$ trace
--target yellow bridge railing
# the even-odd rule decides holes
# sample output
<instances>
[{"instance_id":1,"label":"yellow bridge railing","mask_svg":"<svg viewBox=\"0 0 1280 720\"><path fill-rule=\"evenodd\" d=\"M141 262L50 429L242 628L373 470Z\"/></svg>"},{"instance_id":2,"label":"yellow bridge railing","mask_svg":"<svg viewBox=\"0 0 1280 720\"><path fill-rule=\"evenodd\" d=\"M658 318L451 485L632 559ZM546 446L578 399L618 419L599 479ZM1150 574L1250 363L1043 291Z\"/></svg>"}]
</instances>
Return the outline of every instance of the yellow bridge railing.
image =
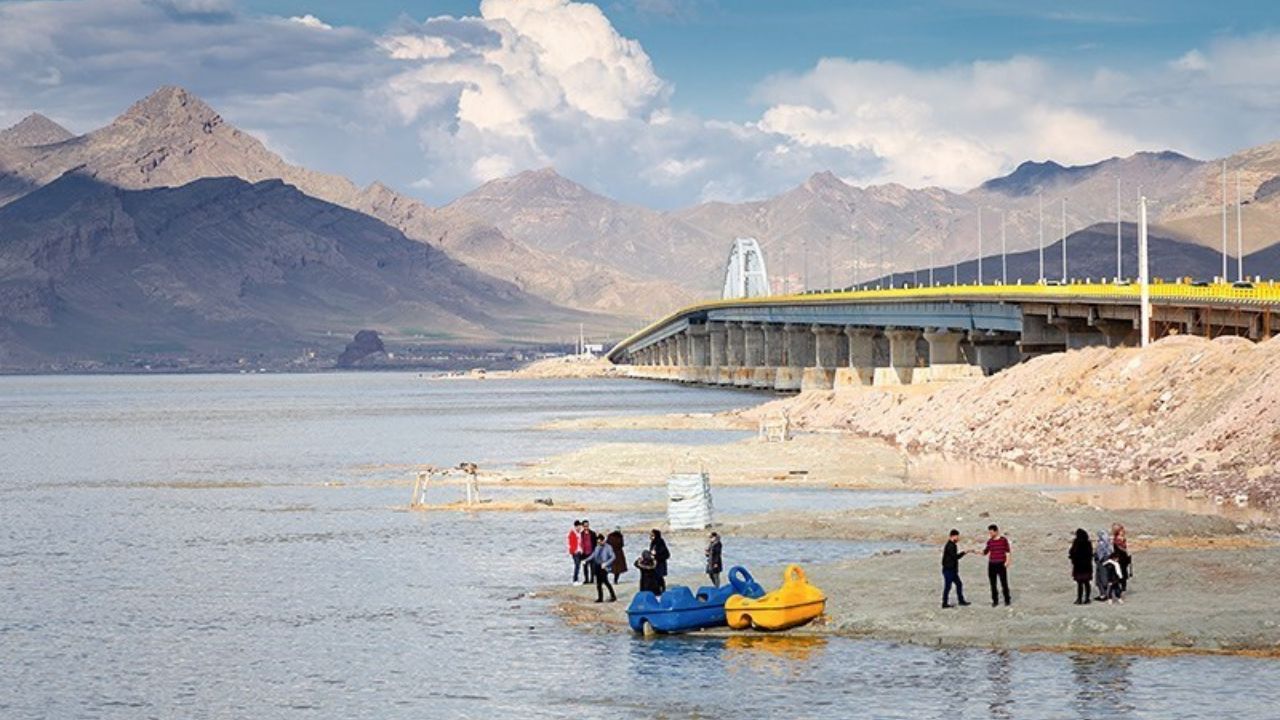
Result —
<instances>
[{"instance_id":1,"label":"yellow bridge railing","mask_svg":"<svg viewBox=\"0 0 1280 720\"><path fill-rule=\"evenodd\" d=\"M1139 302L1140 286L1136 283L1108 283L1072 282L1068 284L1028 284L941 285L810 292L806 293L705 301L678 310L636 332L617 345L623 347L688 314L721 308L784 305L814 305L871 301L951 300L1028 301L1084 301ZM1222 283L1156 282L1149 285L1151 302L1162 305L1280 305L1280 283L1269 280L1253 283Z\"/></svg>"}]
</instances>

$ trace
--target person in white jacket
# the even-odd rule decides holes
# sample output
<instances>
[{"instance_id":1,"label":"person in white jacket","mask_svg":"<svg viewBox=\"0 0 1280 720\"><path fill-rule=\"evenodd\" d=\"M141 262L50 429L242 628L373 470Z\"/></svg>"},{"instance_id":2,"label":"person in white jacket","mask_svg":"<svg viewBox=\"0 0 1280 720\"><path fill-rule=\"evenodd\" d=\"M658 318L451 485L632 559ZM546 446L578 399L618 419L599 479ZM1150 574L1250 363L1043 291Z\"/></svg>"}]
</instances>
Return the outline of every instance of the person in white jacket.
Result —
<instances>
[{"instance_id":1,"label":"person in white jacket","mask_svg":"<svg viewBox=\"0 0 1280 720\"><path fill-rule=\"evenodd\" d=\"M596 603L604 602L603 593L604 588L608 588L611 603L617 600L616 595L608 576L616 556L611 546L606 542L603 535L595 535L595 547L589 559L596 580L597 596Z\"/></svg>"}]
</instances>

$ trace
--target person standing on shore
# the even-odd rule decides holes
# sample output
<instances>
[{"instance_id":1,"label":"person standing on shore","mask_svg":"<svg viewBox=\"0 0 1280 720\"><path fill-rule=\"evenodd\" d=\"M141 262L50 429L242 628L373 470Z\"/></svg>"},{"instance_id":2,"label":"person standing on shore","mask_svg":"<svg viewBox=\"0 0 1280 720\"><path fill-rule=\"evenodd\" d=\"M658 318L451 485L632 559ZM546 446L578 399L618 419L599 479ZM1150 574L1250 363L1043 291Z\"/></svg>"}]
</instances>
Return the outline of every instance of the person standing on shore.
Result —
<instances>
[{"instance_id":1,"label":"person standing on shore","mask_svg":"<svg viewBox=\"0 0 1280 720\"><path fill-rule=\"evenodd\" d=\"M581 539L580 550L586 558L590 558L594 552L596 546L594 533L590 527L589 520L583 519L581 527ZM591 562L586 562L584 570L584 585L590 584L593 580L593 568Z\"/></svg>"},{"instance_id":2,"label":"person standing on shore","mask_svg":"<svg viewBox=\"0 0 1280 720\"><path fill-rule=\"evenodd\" d=\"M610 596L610 602L616 601L616 594L608 578L609 573L615 558L613 550L602 535L597 535L593 538L595 542L595 548L591 557L591 563L594 575L597 592L597 598L595 602L600 603L604 602L603 595L604 588L608 588Z\"/></svg>"},{"instance_id":3,"label":"person standing on shore","mask_svg":"<svg viewBox=\"0 0 1280 720\"><path fill-rule=\"evenodd\" d=\"M573 584L578 584L580 571L582 563L585 557L581 550L581 520L575 520L572 528L567 537L568 551L574 561Z\"/></svg>"},{"instance_id":4,"label":"person standing on shore","mask_svg":"<svg viewBox=\"0 0 1280 720\"><path fill-rule=\"evenodd\" d=\"M619 575L628 571L628 567L624 550L624 537L620 527L615 527L613 531L609 533L605 541L612 549L615 557L611 567L609 569L613 575L613 584L619 583Z\"/></svg>"},{"instance_id":5,"label":"person standing on shore","mask_svg":"<svg viewBox=\"0 0 1280 720\"><path fill-rule=\"evenodd\" d=\"M1000 598L997 589L997 582L1002 590L1004 603L1008 607L1011 602L1007 571L1008 567L1011 563L1011 547L1008 539L1001 534L996 524L988 525L989 537L982 554L988 557L988 573L993 607L998 607Z\"/></svg>"},{"instance_id":6,"label":"person standing on shore","mask_svg":"<svg viewBox=\"0 0 1280 720\"><path fill-rule=\"evenodd\" d=\"M645 549L640 557L635 563L635 567L640 571L639 592L650 592L660 596L661 592L656 573L657 563L651 551Z\"/></svg>"},{"instance_id":7,"label":"person standing on shore","mask_svg":"<svg viewBox=\"0 0 1280 720\"><path fill-rule=\"evenodd\" d=\"M1103 563L1103 567L1107 582L1106 588L1103 594L1112 604L1119 603L1123 604L1122 571L1117 552L1113 552L1110 557Z\"/></svg>"},{"instance_id":8,"label":"person standing on shore","mask_svg":"<svg viewBox=\"0 0 1280 720\"><path fill-rule=\"evenodd\" d=\"M722 545L720 537L717 532L712 532L709 537L708 545L705 551L706 559L706 571L714 587L720 587L720 576L723 570L722 553Z\"/></svg>"},{"instance_id":9,"label":"person standing on shore","mask_svg":"<svg viewBox=\"0 0 1280 720\"><path fill-rule=\"evenodd\" d=\"M1119 562L1121 570L1121 590L1127 593L1127 583L1131 575L1131 568L1132 560L1127 547L1127 539L1125 527L1119 523L1113 523L1111 531L1113 549Z\"/></svg>"},{"instance_id":10,"label":"person standing on shore","mask_svg":"<svg viewBox=\"0 0 1280 720\"><path fill-rule=\"evenodd\" d=\"M952 529L945 544L942 559L942 572L944 580L944 589L942 599L942 609L954 607L948 602L952 586L955 587L958 606L967 606L971 604L964 599L962 582L959 575L959 560L966 555L968 551L959 551L958 544L960 534L957 529Z\"/></svg>"},{"instance_id":11,"label":"person standing on shore","mask_svg":"<svg viewBox=\"0 0 1280 720\"><path fill-rule=\"evenodd\" d=\"M1076 583L1076 605L1087 604L1091 603L1091 581L1094 575L1093 561L1094 557L1094 548L1085 529L1077 529L1068 556L1072 565L1072 576Z\"/></svg>"},{"instance_id":12,"label":"person standing on shore","mask_svg":"<svg viewBox=\"0 0 1280 720\"><path fill-rule=\"evenodd\" d=\"M655 528L651 532L651 536L650 549L657 564L656 573L659 589L659 594L665 591L665 579L667 575L668 561L670 557L670 553L667 544L663 538L660 530Z\"/></svg>"},{"instance_id":13,"label":"person standing on shore","mask_svg":"<svg viewBox=\"0 0 1280 720\"><path fill-rule=\"evenodd\" d=\"M1098 594L1096 600L1103 601L1108 599L1106 595L1108 587L1108 580L1104 564L1112 555L1113 549L1109 534L1106 530L1099 530L1097 534L1097 540L1094 551L1095 575L1095 583Z\"/></svg>"}]
</instances>

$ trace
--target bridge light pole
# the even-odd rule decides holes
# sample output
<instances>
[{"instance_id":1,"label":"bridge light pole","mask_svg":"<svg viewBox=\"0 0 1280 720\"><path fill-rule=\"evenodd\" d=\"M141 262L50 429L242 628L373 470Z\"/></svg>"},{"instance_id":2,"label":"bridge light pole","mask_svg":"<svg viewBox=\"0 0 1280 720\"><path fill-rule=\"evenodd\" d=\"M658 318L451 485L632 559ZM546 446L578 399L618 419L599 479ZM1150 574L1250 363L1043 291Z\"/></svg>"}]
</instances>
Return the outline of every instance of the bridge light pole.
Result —
<instances>
[{"instance_id":1,"label":"bridge light pole","mask_svg":"<svg viewBox=\"0 0 1280 720\"><path fill-rule=\"evenodd\" d=\"M1007 248L1006 225L1006 211L1001 209L1001 257L1002 285L1008 285L1007 274Z\"/></svg>"},{"instance_id":2,"label":"bridge light pole","mask_svg":"<svg viewBox=\"0 0 1280 720\"><path fill-rule=\"evenodd\" d=\"M1144 195L1140 200L1140 211L1138 240L1140 300L1141 346L1145 348L1150 344L1151 337L1151 315L1149 277L1148 239L1147 218L1147 200Z\"/></svg>"},{"instance_id":3,"label":"bridge light pole","mask_svg":"<svg viewBox=\"0 0 1280 720\"><path fill-rule=\"evenodd\" d=\"M1039 266L1039 283L1043 284L1045 280L1044 263L1044 233L1043 210L1043 203L1042 190L1037 190L1038 208L1038 224L1039 228L1038 232Z\"/></svg>"},{"instance_id":4,"label":"bridge light pole","mask_svg":"<svg viewBox=\"0 0 1280 720\"><path fill-rule=\"evenodd\" d=\"M979 205L977 216L977 238L978 242L977 265L977 285L983 285L983 270L982 266L983 248L982 215L982 207Z\"/></svg>"},{"instance_id":5,"label":"bridge light pole","mask_svg":"<svg viewBox=\"0 0 1280 720\"><path fill-rule=\"evenodd\" d=\"M857 289L858 277L857 266L858 260L856 225L851 224L851 247L852 251L851 272L851 287L855 290Z\"/></svg>"},{"instance_id":6,"label":"bridge light pole","mask_svg":"<svg viewBox=\"0 0 1280 720\"><path fill-rule=\"evenodd\" d=\"M802 240L803 267L802 284L801 293L807 292L809 288L809 270L808 241L806 235Z\"/></svg>"},{"instance_id":7,"label":"bridge light pole","mask_svg":"<svg viewBox=\"0 0 1280 720\"><path fill-rule=\"evenodd\" d=\"M1066 216L1066 198L1064 197L1061 202L1062 247L1062 280L1063 284L1067 284L1068 278L1067 237Z\"/></svg>"},{"instance_id":8,"label":"bridge light pole","mask_svg":"<svg viewBox=\"0 0 1280 720\"><path fill-rule=\"evenodd\" d=\"M1118 282L1123 278L1122 253L1122 220L1121 197L1121 181L1118 176L1116 179L1116 210L1117 214L1116 223L1116 281Z\"/></svg>"},{"instance_id":9,"label":"bridge light pole","mask_svg":"<svg viewBox=\"0 0 1280 720\"><path fill-rule=\"evenodd\" d=\"M1227 227L1227 179L1226 160L1222 161L1221 196L1222 236L1222 267L1221 274L1222 282L1227 282L1228 264Z\"/></svg>"},{"instance_id":10,"label":"bridge light pole","mask_svg":"<svg viewBox=\"0 0 1280 720\"><path fill-rule=\"evenodd\" d=\"M933 287L935 283L934 280L934 250L932 246L929 247L929 270L928 274L929 282L929 286Z\"/></svg>"},{"instance_id":11,"label":"bridge light pole","mask_svg":"<svg viewBox=\"0 0 1280 720\"><path fill-rule=\"evenodd\" d=\"M1236 175L1236 200L1237 244L1237 281L1244 281L1243 270L1242 224L1241 188L1240 183L1240 173L1237 168Z\"/></svg>"}]
</instances>

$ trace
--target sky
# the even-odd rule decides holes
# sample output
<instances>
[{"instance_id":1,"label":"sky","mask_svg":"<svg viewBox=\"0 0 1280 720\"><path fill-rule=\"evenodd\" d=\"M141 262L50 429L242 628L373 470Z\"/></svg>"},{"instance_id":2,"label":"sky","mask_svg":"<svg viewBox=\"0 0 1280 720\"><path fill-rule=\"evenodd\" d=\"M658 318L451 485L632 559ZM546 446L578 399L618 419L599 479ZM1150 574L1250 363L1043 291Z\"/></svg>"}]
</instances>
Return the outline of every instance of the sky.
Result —
<instances>
[{"instance_id":1,"label":"sky","mask_svg":"<svg viewBox=\"0 0 1280 720\"><path fill-rule=\"evenodd\" d=\"M80 133L100 126L161 84L183 85L292 162L366 182L377 180L439 205L489 180L547 166L608 196L657 208L761 198L790 188L827 169L854 184L896 183L964 190L1032 159L1081 164L1142 150L1170 149L1207 159L1280 138L1280 2L1071 2L974 0L831 2L811 0L427 0L325 0L0 0L0 126L38 110Z\"/></svg>"}]
</instances>

